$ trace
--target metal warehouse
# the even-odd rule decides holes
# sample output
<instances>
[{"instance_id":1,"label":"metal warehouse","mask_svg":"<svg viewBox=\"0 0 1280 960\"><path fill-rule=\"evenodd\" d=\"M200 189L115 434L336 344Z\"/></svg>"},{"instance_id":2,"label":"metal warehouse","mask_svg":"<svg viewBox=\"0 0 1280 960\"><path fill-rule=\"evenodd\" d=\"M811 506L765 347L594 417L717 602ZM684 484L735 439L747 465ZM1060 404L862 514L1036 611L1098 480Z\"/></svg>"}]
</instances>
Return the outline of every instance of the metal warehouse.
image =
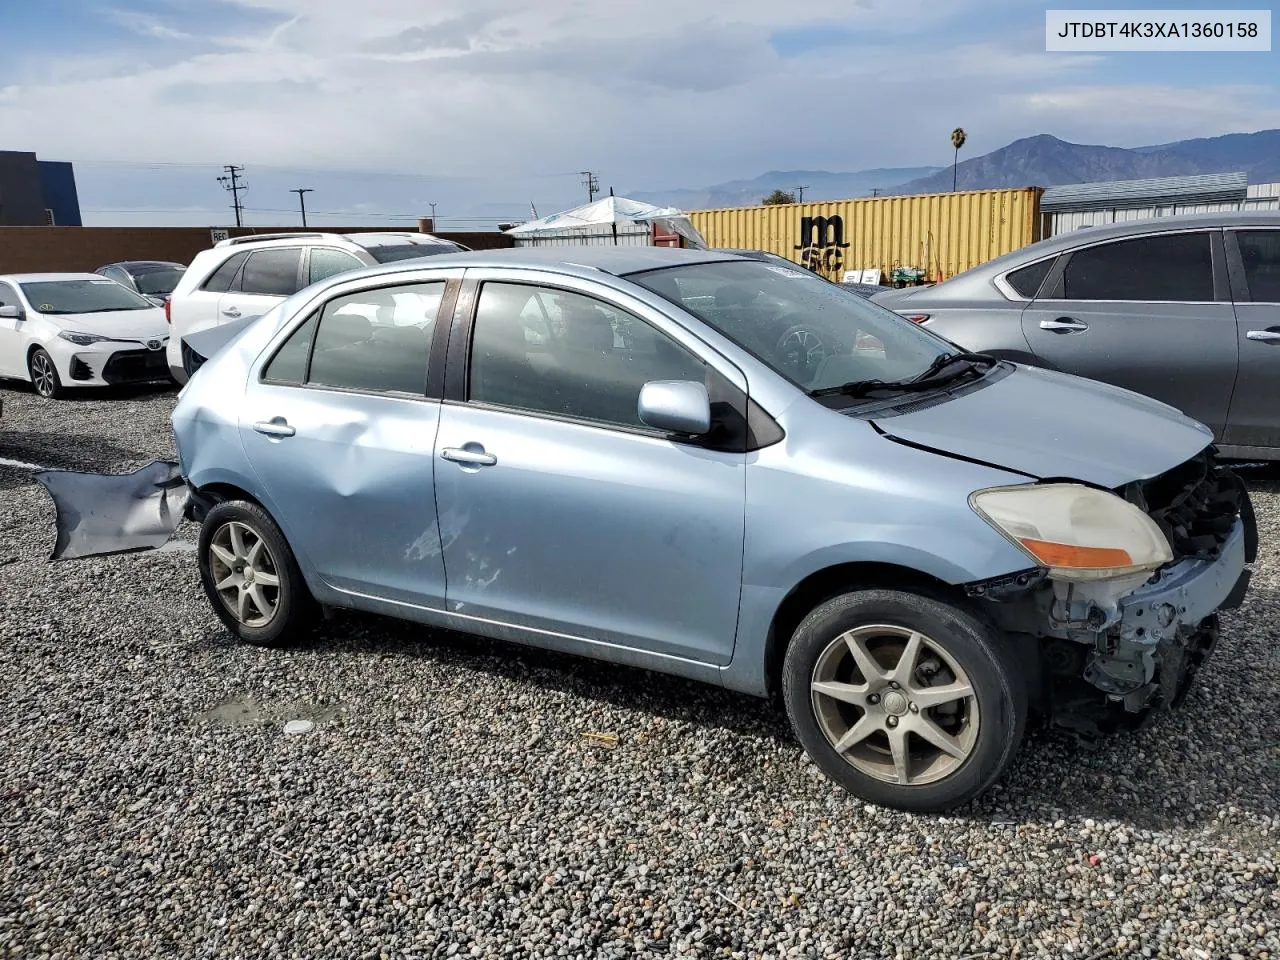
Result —
<instances>
[{"instance_id":1,"label":"metal warehouse","mask_svg":"<svg viewBox=\"0 0 1280 960\"><path fill-rule=\"evenodd\" d=\"M1225 212L1237 210L1280 210L1280 183L1249 184L1246 172L1230 173L1063 185L1046 189L1040 200L1042 236L1048 237L1084 227L1182 214Z\"/></svg>"}]
</instances>

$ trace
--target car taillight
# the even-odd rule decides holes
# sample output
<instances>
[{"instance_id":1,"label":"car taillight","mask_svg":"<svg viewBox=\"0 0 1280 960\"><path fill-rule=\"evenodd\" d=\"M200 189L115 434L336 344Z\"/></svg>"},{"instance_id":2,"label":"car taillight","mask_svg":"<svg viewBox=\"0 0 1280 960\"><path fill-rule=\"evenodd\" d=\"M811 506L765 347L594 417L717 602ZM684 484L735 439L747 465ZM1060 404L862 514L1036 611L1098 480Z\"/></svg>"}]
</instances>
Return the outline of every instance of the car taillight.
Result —
<instances>
[{"instance_id":1,"label":"car taillight","mask_svg":"<svg viewBox=\"0 0 1280 960\"><path fill-rule=\"evenodd\" d=\"M930 315L926 314L903 314L904 317L914 323L918 324L922 324L930 318Z\"/></svg>"},{"instance_id":2,"label":"car taillight","mask_svg":"<svg viewBox=\"0 0 1280 960\"><path fill-rule=\"evenodd\" d=\"M171 297L167 295L164 299L163 306L166 323L171 325Z\"/></svg>"}]
</instances>

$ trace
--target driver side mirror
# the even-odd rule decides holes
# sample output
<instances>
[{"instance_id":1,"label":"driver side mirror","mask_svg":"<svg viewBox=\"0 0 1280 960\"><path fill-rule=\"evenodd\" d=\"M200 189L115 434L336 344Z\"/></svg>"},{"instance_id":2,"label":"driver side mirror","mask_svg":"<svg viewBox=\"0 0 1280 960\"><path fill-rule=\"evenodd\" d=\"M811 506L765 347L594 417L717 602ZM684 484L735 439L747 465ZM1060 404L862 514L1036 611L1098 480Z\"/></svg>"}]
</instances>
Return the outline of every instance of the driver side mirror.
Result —
<instances>
[{"instance_id":1,"label":"driver side mirror","mask_svg":"<svg viewBox=\"0 0 1280 960\"><path fill-rule=\"evenodd\" d=\"M17 321L21 321L25 320L25 314L21 306L11 305L0 306L0 319L12 319Z\"/></svg>"},{"instance_id":2,"label":"driver side mirror","mask_svg":"<svg viewBox=\"0 0 1280 960\"><path fill-rule=\"evenodd\" d=\"M709 396L705 385L700 382L671 380L667 381L652 381L643 385L639 395L637 409L640 420L646 425L662 431L693 436L702 436L711 431L711 413Z\"/></svg>"}]
</instances>

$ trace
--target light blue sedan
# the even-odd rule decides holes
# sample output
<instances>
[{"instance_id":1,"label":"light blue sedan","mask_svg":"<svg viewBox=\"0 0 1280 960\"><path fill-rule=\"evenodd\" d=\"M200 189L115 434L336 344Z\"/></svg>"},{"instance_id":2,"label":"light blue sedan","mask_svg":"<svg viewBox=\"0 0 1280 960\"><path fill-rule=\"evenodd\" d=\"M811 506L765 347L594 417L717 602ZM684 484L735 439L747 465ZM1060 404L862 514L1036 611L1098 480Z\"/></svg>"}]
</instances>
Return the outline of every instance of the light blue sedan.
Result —
<instances>
[{"instance_id":1,"label":"light blue sedan","mask_svg":"<svg viewBox=\"0 0 1280 960\"><path fill-rule=\"evenodd\" d=\"M172 418L192 515L202 523L198 556L203 583L217 616L244 642L278 647L298 640L322 608L353 608L681 675L755 695L780 694L801 744L831 778L859 797L908 810L941 811L978 796L1003 774L1031 716L1092 736L1144 718L1156 705L1177 701L1215 642L1218 611L1242 602L1257 534L1244 486L1216 457L1208 429L1160 403L1111 386L972 354L806 271L705 251L606 246L456 254L349 273L307 288L227 338L185 387Z\"/></svg>"}]
</instances>

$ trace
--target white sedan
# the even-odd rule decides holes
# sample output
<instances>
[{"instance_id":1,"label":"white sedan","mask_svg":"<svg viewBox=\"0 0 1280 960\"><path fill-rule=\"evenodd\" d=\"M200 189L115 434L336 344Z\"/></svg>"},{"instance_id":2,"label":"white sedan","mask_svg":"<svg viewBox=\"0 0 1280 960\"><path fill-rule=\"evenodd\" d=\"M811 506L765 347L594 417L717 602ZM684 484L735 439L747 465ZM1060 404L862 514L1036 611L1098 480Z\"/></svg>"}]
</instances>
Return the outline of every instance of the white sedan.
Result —
<instances>
[{"instance_id":1,"label":"white sedan","mask_svg":"<svg viewBox=\"0 0 1280 960\"><path fill-rule=\"evenodd\" d=\"M68 388L162 381L171 379L165 357L169 333L163 309L118 283L94 274L54 273L0 276L0 376L30 381L39 395L49 398L61 397Z\"/></svg>"}]
</instances>

